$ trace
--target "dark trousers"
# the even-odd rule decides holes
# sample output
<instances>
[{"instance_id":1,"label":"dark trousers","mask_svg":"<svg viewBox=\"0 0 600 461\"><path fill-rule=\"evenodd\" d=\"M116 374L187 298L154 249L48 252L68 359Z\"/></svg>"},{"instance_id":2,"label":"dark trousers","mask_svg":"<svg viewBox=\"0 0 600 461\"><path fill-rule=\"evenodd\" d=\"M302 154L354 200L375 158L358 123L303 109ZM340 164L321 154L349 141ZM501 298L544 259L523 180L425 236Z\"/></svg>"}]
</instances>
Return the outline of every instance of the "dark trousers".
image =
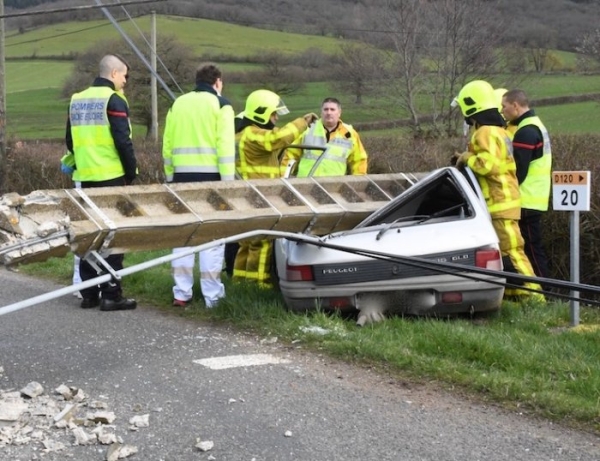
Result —
<instances>
[{"instance_id":1,"label":"dark trousers","mask_svg":"<svg viewBox=\"0 0 600 461\"><path fill-rule=\"evenodd\" d=\"M530 261L536 275L540 277L549 277L549 272L547 256L543 247L542 234L542 211L522 209L521 218L519 222L519 226L525 243L524 248L526 255Z\"/></svg>"},{"instance_id":2,"label":"dark trousers","mask_svg":"<svg viewBox=\"0 0 600 461\"><path fill-rule=\"evenodd\" d=\"M112 280L97 286L92 287L81 290L81 294L83 298L97 298L101 291L103 299L115 300L120 298L122 294L121 283L117 280ZM103 270L100 275L85 259L80 259L80 274L82 281L86 281L107 273ZM113 254L105 258L106 262L116 271L123 269L124 254Z\"/></svg>"},{"instance_id":3,"label":"dark trousers","mask_svg":"<svg viewBox=\"0 0 600 461\"><path fill-rule=\"evenodd\" d=\"M116 300L122 296L121 282L117 280L112 280L97 286L92 287L81 290L81 294L83 298L97 298L101 292L103 299ZM94 278L107 273L103 270L100 274L85 260L81 258L80 265L80 275L83 282ZM115 186L125 186L126 182L124 177L109 180L94 182L82 182L82 188L108 187ZM109 266L116 271L123 269L124 254L112 254L104 258Z\"/></svg>"}]
</instances>

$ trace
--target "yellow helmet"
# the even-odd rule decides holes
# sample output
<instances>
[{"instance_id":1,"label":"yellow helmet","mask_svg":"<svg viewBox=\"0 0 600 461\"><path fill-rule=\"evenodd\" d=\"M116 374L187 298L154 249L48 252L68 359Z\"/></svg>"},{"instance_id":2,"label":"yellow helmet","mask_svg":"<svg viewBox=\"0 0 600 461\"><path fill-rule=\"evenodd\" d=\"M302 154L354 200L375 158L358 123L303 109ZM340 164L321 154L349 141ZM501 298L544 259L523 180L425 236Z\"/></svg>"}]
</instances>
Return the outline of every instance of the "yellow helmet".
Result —
<instances>
[{"instance_id":1,"label":"yellow helmet","mask_svg":"<svg viewBox=\"0 0 600 461\"><path fill-rule=\"evenodd\" d=\"M269 122L272 113L276 111L278 115L285 115L289 113L289 111L280 97L272 91L262 89L252 92L247 98L243 115L248 118L260 124L265 124Z\"/></svg>"},{"instance_id":2,"label":"yellow helmet","mask_svg":"<svg viewBox=\"0 0 600 461\"><path fill-rule=\"evenodd\" d=\"M464 85L457 96L456 101L459 106L464 117L468 117L488 109L498 109L498 101L493 88L488 82L481 80L474 80Z\"/></svg>"},{"instance_id":3,"label":"yellow helmet","mask_svg":"<svg viewBox=\"0 0 600 461\"><path fill-rule=\"evenodd\" d=\"M504 88L496 88L495 90L494 88L494 93L496 96L497 101L499 110L501 110L502 106L502 99L504 95L508 90Z\"/></svg>"}]
</instances>

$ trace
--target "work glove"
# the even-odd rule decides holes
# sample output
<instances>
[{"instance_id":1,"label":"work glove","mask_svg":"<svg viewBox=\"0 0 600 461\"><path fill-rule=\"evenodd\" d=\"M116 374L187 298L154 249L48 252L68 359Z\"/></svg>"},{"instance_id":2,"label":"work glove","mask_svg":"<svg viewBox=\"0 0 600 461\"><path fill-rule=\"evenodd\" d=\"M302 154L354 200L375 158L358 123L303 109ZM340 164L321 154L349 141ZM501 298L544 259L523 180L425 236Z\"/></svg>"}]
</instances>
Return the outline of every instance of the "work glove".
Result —
<instances>
[{"instance_id":1,"label":"work glove","mask_svg":"<svg viewBox=\"0 0 600 461\"><path fill-rule=\"evenodd\" d=\"M456 151L450 159L450 165L460 168L463 167L466 163L466 159L463 155L463 153L457 152Z\"/></svg>"},{"instance_id":2,"label":"work glove","mask_svg":"<svg viewBox=\"0 0 600 461\"><path fill-rule=\"evenodd\" d=\"M307 124L307 125L311 125L313 123L318 120L319 116L314 113L309 113L303 116L303 117Z\"/></svg>"},{"instance_id":3,"label":"work glove","mask_svg":"<svg viewBox=\"0 0 600 461\"><path fill-rule=\"evenodd\" d=\"M61 163L61 172L70 175L72 175L75 169L73 167L66 165L63 163Z\"/></svg>"}]
</instances>

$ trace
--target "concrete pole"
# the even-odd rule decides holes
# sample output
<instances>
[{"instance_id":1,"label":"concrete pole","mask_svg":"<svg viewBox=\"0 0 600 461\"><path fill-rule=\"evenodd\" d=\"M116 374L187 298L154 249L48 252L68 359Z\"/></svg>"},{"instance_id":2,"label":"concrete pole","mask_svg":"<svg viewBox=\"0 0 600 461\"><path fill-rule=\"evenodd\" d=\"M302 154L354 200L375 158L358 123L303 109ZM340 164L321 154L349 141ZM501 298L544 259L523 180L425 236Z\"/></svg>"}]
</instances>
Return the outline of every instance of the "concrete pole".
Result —
<instances>
[{"instance_id":1,"label":"concrete pole","mask_svg":"<svg viewBox=\"0 0 600 461\"><path fill-rule=\"evenodd\" d=\"M4 0L0 0L0 193L7 192L5 185L6 163L6 100L5 77L5 42L4 17Z\"/></svg>"},{"instance_id":2,"label":"concrete pole","mask_svg":"<svg viewBox=\"0 0 600 461\"><path fill-rule=\"evenodd\" d=\"M158 142L158 113L157 90L157 80L155 75L157 71L157 61L156 44L157 40L156 21L156 14L153 9L151 16L151 65L154 72L151 73L151 126L150 135L152 140L156 143Z\"/></svg>"}]
</instances>

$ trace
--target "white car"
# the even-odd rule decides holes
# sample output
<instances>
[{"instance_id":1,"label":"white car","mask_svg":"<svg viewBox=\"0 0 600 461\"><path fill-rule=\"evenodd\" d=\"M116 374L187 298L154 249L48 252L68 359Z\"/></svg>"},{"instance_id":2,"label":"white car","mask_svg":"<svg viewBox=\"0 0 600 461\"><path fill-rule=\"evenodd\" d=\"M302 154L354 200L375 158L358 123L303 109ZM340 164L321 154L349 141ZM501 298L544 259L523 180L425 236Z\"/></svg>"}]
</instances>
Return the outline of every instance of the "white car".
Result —
<instances>
[{"instance_id":1,"label":"white car","mask_svg":"<svg viewBox=\"0 0 600 461\"><path fill-rule=\"evenodd\" d=\"M325 310L359 311L359 323L371 320L377 320L387 313L423 315L434 314L439 315L482 312L498 310L502 302L505 279L493 275L468 272L470 267L501 271L503 266L497 237L479 187L472 174L465 175L456 168L448 167L434 171L370 216L352 230L330 234L321 239L325 244L342 246L346 248L383 253L391 256L398 255L398 259L376 259L367 255L318 246L307 243L281 239L275 241L275 261L280 290L289 309L294 311ZM445 269L445 273L430 267L417 267L401 257L415 257L434 262L456 263L466 268L460 273L471 275L478 280L457 276L458 269Z\"/></svg>"}]
</instances>

